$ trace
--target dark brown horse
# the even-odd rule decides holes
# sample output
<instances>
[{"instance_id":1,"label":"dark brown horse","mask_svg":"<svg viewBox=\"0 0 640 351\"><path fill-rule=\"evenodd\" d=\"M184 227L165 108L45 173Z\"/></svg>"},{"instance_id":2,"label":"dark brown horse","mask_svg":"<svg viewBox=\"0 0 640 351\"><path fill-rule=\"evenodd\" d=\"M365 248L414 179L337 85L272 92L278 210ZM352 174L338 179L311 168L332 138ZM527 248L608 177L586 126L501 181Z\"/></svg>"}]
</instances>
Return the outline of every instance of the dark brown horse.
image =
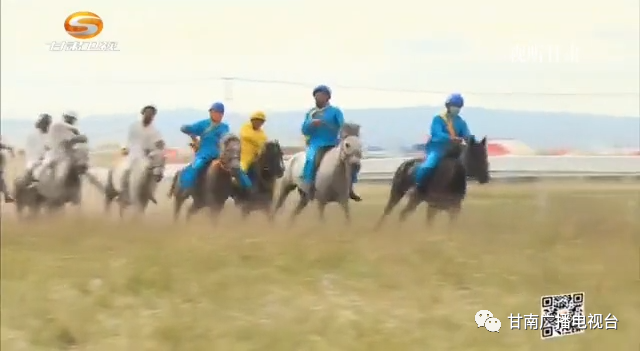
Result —
<instances>
[{"instance_id":1,"label":"dark brown horse","mask_svg":"<svg viewBox=\"0 0 640 351\"><path fill-rule=\"evenodd\" d=\"M272 204L276 181L283 176L285 169L283 152L279 142L275 140L273 141L267 141L263 146L260 153L250 167L247 172L253 184L253 188L248 199L246 197L245 191L236 186L236 191L233 197L236 202L241 209L242 217L245 218L253 211L261 211L265 213L271 221L273 219Z\"/></svg>"},{"instance_id":2,"label":"dark brown horse","mask_svg":"<svg viewBox=\"0 0 640 351\"><path fill-rule=\"evenodd\" d=\"M206 171L199 173L196 184L193 192L187 193L180 189L178 180L181 172L176 172L172 181L171 187L168 193L169 197L174 197L174 204L173 219L177 220L182 206L187 199L191 196L192 202L186 214L187 220L201 209L207 206L210 210L211 218L214 222L222 210L227 199L233 196L235 189L233 179L236 170L239 166L240 156L240 139L236 136L232 134L228 134L221 143L222 144L220 158L214 161L207 167Z\"/></svg>"},{"instance_id":3,"label":"dark brown horse","mask_svg":"<svg viewBox=\"0 0 640 351\"><path fill-rule=\"evenodd\" d=\"M398 167L394 175L388 201L382 214L375 227L380 228L386 218L410 189L408 202L401 212L400 217L401 222L423 202L427 202L427 225L432 224L434 218L439 211L447 211L451 222L455 222L461 210L462 203L466 195L467 183L467 178L472 178L483 184L489 182L490 178L488 166L488 157L485 137L479 143L473 137L466 141L466 146L456 143L452 144L441 160L431 176L425 180L424 190L419 190L415 185L414 176L417 166L424 160L420 158L411 159L404 162Z\"/></svg>"}]
</instances>

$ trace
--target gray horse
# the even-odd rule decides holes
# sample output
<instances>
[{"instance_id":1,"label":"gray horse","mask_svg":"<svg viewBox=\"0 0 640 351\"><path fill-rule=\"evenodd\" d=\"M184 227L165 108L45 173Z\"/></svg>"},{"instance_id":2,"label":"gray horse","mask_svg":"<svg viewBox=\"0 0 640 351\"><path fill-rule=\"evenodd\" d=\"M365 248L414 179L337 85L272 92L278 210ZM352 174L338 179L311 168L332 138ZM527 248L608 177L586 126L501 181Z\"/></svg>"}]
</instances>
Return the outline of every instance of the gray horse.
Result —
<instances>
[{"instance_id":1,"label":"gray horse","mask_svg":"<svg viewBox=\"0 0 640 351\"><path fill-rule=\"evenodd\" d=\"M163 178L166 161L164 150L161 146L155 149L145 151L145 157L139 157L132 160L126 180L124 175L126 160L123 159L117 166L110 170L108 174L104 199L105 211L110 212L112 202L117 199L119 207L119 215L122 218L127 207L132 205L137 215L143 214L150 202L157 204L154 194L158 184ZM114 183L114 179L119 180ZM126 196L122 196L124 191Z\"/></svg>"},{"instance_id":2,"label":"gray horse","mask_svg":"<svg viewBox=\"0 0 640 351\"><path fill-rule=\"evenodd\" d=\"M181 208L185 201L191 196L193 202L187 211L186 218L188 220L201 209L205 207L209 207L211 214L211 218L215 221L222 210L227 199L234 195L234 189L233 177L240 166L240 141L239 137L233 134L227 134L221 141L220 158L212 162L198 177L195 188L191 192L186 192L180 189L179 183L180 171L176 172L172 181L171 187L167 195L174 198L174 208L173 215L174 221L178 219Z\"/></svg>"},{"instance_id":3,"label":"gray horse","mask_svg":"<svg viewBox=\"0 0 640 351\"><path fill-rule=\"evenodd\" d=\"M326 204L333 202L339 203L344 212L347 223L351 221L349 202L349 195L351 187L351 177L354 167L359 167L362 157L362 144L359 136L360 126L352 123L345 123L341 131L341 140L339 145L328 150L320 160L316 160L317 168L315 183L315 199L318 204L320 219L324 220ZM281 182L279 194L274 211L278 211L283 205L290 192L301 186L302 181L300 177L306 158L306 152L299 152L292 157ZM301 196L297 205L290 218L292 223L310 201L309 197L304 195L299 191Z\"/></svg>"},{"instance_id":4,"label":"gray horse","mask_svg":"<svg viewBox=\"0 0 640 351\"><path fill-rule=\"evenodd\" d=\"M3 150L8 150L10 154L14 157L15 156L13 147L4 144L4 143L0 142L0 192L4 197L5 203L9 203L14 202L14 200L10 193L5 181L4 174L5 176L6 158Z\"/></svg>"},{"instance_id":5,"label":"gray horse","mask_svg":"<svg viewBox=\"0 0 640 351\"><path fill-rule=\"evenodd\" d=\"M79 135L64 143L64 156L59 159L42 172L37 183L33 185L29 184L24 176L16 178L14 182L16 202L16 209L20 218L25 208L29 209L32 216L37 215L42 207L54 213L63 208L66 203L71 203L77 206L81 205L81 178L89 168L89 152L86 135Z\"/></svg>"}]
</instances>

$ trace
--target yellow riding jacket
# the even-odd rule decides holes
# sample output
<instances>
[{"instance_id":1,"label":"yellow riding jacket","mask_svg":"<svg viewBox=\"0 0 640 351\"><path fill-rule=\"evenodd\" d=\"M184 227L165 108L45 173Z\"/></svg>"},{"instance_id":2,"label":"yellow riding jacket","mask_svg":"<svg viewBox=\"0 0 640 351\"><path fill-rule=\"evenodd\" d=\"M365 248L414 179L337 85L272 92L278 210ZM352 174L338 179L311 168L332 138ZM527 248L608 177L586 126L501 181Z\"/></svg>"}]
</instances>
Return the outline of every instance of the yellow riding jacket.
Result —
<instances>
[{"instance_id":1,"label":"yellow riding jacket","mask_svg":"<svg viewBox=\"0 0 640 351\"><path fill-rule=\"evenodd\" d=\"M242 126L240 131L241 149L241 168L246 172L261 151L264 145L268 139L266 133L261 129L255 130L250 122L248 122Z\"/></svg>"}]
</instances>

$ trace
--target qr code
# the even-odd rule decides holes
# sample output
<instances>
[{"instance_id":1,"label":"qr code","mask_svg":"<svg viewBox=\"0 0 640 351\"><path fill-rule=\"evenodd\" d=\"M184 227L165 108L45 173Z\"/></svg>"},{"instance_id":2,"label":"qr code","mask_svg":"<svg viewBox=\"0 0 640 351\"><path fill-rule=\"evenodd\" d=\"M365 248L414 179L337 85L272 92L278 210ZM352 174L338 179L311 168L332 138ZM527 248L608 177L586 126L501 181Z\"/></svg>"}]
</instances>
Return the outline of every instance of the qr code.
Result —
<instances>
[{"instance_id":1,"label":"qr code","mask_svg":"<svg viewBox=\"0 0 640 351\"><path fill-rule=\"evenodd\" d=\"M543 296L541 299L541 317L542 321L541 332L541 338L544 339L572 335L582 333L586 330L585 315L584 311L585 303L585 296L584 292L566 294Z\"/></svg>"}]
</instances>

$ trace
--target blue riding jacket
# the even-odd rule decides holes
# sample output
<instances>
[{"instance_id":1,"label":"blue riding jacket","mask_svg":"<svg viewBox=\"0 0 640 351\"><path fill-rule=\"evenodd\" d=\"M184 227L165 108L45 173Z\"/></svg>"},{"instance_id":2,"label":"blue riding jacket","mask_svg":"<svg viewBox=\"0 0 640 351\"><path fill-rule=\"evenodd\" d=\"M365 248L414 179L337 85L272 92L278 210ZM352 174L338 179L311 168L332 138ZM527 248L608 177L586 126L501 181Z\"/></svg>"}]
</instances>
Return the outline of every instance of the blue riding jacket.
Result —
<instances>
[{"instance_id":1,"label":"blue riding jacket","mask_svg":"<svg viewBox=\"0 0 640 351\"><path fill-rule=\"evenodd\" d=\"M217 159L220 155L220 142L223 136L231 132L230 131L229 125L223 122L215 123L209 119L205 119L189 125L183 126L181 130L186 134L193 135L200 137L199 148L195 156L197 158Z\"/></svg>"},{"instance_id":2,"label":"blue riding jacket","mask_svg":"<svg viewBox=\"0 0 640 351\"><path fill-rule=\"evenodd\" d=\"M329 146L336 146L339 142L339 133L344 123L344 117L342 112L339 108L329 105L322 109L313 109L308 112L302 125L302 134L308 137L309 146L315 148ZM319 120L323 122L318 126L313 125L313 120Z\"/></svg>"}]
</instances>

